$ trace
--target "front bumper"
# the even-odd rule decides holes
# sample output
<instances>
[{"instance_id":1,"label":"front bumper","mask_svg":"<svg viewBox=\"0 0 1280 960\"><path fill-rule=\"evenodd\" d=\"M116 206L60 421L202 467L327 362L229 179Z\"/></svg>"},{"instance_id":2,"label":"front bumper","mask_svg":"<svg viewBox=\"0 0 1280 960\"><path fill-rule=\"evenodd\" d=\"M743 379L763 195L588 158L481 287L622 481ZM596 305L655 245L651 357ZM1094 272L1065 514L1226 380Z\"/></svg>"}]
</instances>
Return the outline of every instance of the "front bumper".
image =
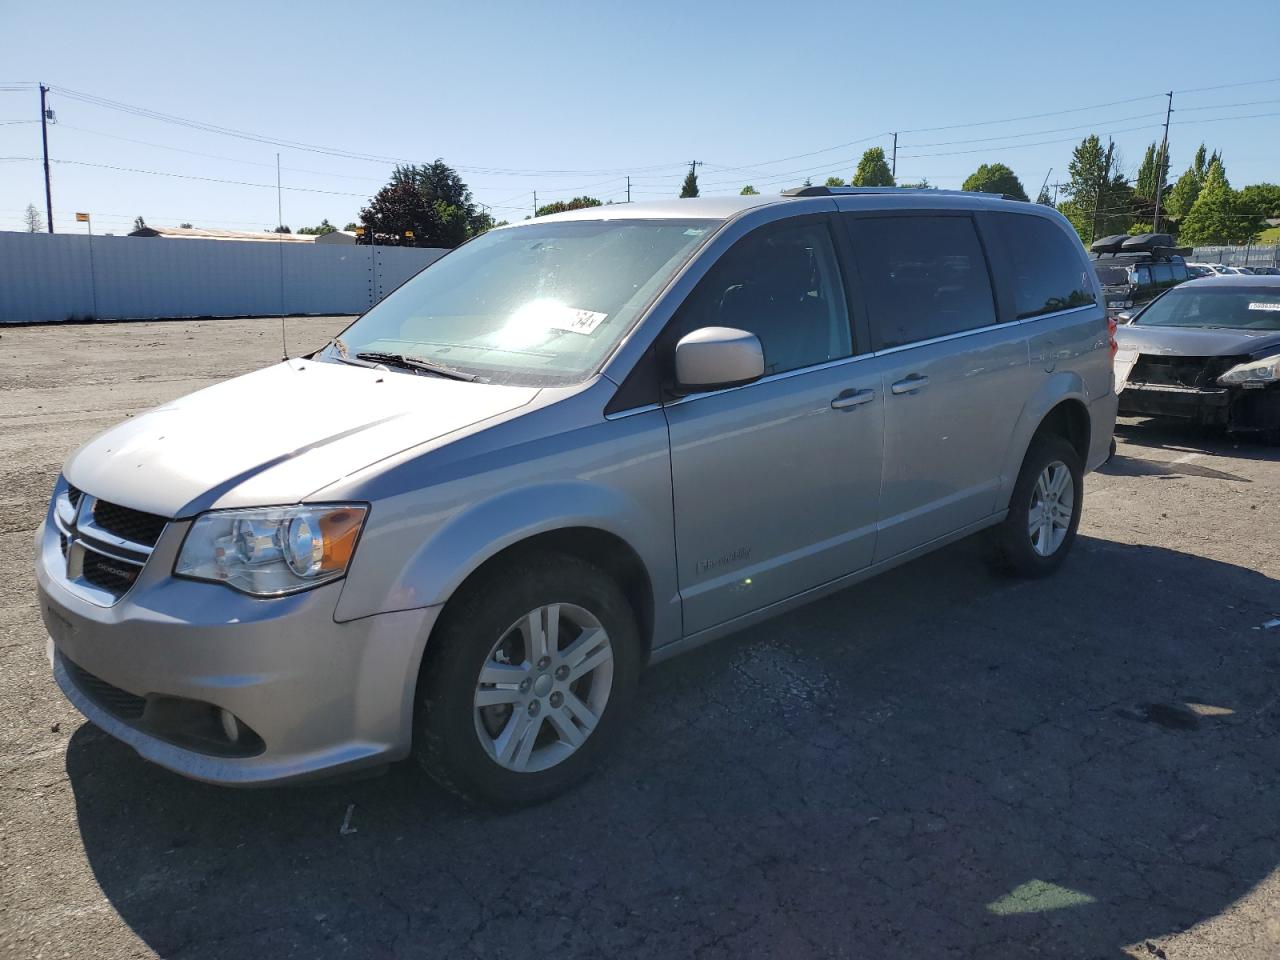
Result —
<instances>
[{"instance_id":1,"label":"front bumper","mask_svg":"<svg viewBox=\"0 0 1280 960\"><path fill-rule=\"evenodd\" d=\"M434 607L376 615L340 624L333 617L342 582L282 598L256 599L221 586L174 579L169 574L186 525L172 522L135 583L115 605L101 606L80 597L58 572L58 536L48 519L37 534L37 592L55 678L70 702L95 724L157 764L194 779L225 785L259 785L325 776L404 758L410 748L416 680L425 640L440 608ZM193 734L192 716L218 717L225 709L253 733L238 742Z\"/></svg>"},{"instance_id":2,"label":"front bumper","mask_svg":"<svg viewBox=\"0 0 1280 960\"><path fill-rule=\"evenodd\" d=\"M1272 431L1280 429L1280 389L1273 387L1261 390L1217 387L1191 387L1157 384L1129 383L1119 395L1119 414L1124 415L1177 418L1205 426L1223 427L1236 432Z\"/></svg>"}]
</instances>

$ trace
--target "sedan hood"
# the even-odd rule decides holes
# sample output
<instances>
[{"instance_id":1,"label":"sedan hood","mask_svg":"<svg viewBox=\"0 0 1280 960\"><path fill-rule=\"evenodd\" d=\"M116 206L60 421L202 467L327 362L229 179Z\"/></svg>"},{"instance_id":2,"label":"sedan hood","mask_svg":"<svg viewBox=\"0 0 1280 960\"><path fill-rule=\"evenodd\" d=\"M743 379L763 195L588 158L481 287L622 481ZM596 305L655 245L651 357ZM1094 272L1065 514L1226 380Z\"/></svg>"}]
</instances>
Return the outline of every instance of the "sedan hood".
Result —
<instances>
[{"instance_id":1,"label":"sedan hood","mask_svg":"<svg viewBox=\"0 0 1280 960\"><path fill-rule=\"evenodd\" d=\"M212 507L254 506L293 503L351 473L407 449L453 435L529 403L538 392L536 388L495 386L403 372L293 359L194 393L108 430L75 452L63 470L70 483L103 499L167 517L184 517Z\"/></svg>"},{"instance_id":2,"label":"sedan hood","mask_svg":"<svg viewBox=\"0 0 1280 960\"><path fill-rule=\"evenodd\" d=\"M1139 325L1121 326L1117 332L1117 340L1121 348L1135 349L1144 354L1183 356L1255 356L1280 351L1280 332L1205 328L1145 326Z\"/></svg>"}]
</instances>

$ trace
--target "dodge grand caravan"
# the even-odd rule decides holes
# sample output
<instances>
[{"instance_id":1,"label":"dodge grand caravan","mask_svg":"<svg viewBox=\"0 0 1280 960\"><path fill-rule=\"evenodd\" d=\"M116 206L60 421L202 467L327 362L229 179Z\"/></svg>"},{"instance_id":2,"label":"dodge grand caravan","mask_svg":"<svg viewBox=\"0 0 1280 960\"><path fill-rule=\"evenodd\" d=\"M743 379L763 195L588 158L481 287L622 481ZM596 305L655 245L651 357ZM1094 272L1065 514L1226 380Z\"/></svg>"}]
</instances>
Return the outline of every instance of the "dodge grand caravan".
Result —
<instances>
[{"instance_id":1,"label":"dodge grand caravan","mask_svg":"<svg viewBox=\"0 0 1280 960\"><path fill-rule=\"evenodd\" d=\"M468 797L512 805L551 796L583 774L621 728L642 667L983 530L1001 567L1031 577L1053 572L1071 547L1081 514L1083 474L1107 458L1115 418L1111 333L1098 281L1067 222L1047 207L946 191L804 188L788 194L621 205L580 210L488 232L429 266L318 351L199 391L103 433L67 460L37 539L38 592L56 681L80 712L148 759L187 776L222 784L264 784L351 772L413 755L441 782Z\"/></svg>"}]
</instances>

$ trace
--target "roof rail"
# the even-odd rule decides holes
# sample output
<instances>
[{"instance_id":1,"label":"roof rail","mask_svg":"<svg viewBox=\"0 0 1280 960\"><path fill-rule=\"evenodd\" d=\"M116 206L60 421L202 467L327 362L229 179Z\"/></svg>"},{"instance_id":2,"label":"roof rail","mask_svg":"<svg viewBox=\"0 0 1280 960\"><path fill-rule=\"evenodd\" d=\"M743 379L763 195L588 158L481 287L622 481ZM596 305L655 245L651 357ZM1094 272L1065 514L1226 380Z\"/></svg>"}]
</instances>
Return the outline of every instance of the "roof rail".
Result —
<instances>
[{"instance_id":1,"label":"roof rail","mask_svg":"<svg viewBox=\"0 0 1280 960\"><path fill-rule=\"evenodd\" d=\"M927 194L931 196L981 196L1006 199L1016 199L1007 195L981 191L949 190L926 187L831 187L813 185L782 190L781 195L787 197L813 197L822 196L896 194Z\"/></svg>"}]
</instances>

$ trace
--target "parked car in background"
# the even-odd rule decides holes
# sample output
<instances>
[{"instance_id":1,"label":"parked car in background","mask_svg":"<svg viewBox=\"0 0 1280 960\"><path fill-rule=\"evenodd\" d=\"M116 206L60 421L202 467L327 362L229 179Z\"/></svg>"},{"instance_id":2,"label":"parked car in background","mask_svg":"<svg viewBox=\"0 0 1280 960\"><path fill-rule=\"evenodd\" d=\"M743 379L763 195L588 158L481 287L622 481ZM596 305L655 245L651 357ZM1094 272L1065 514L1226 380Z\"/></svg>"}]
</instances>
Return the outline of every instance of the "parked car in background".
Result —
<instances>
[{"instance_id":1,"label":"parked car in background","mask_svg":"<svg viewBox=\"0 0 1280 960\"><path fill-rule=\"evenodd\" d=\"M463 795L506 805L544 800L583 775L622 728L641 668L984 530L999 567L1027 577L1051 574L1070 551L1081 515L1084 475L1107 458L1115 419L1111 333L1097 281L1068 221L1045 206L949 191L807 187L780 197L709 198L593 207L492 230L445 255L370 310L322 350L206 389L112 428L67 459L37 538L37 584L55 678L69 699L99 727L168 769L218 784L258 784L332 775L414 755L437 780Z\"/></svg>"},{"instance_id":2,"label":"parked car in background","mask_svg":"<svg viewBox=\"0 0 1280 960\"><path fill-rule=\"evenodd\" d=\"M1202 263L1187 262L1186 266L1188 273L1190 279L1197 279L1205 277L1218 275L1219 271L1212 264Z\"/></svg>"},{"instance_id":3,"label":"parked car in background","mask_svg":"<svg viewBox=\"0 0 1280 960\"><path fill-rule=\"evenodd\" d=\"M1254 434L1273 441L1280 438L1280 279L1268 276L1230 275L1191 281L1159 297L1119 330L1116 379L1121 414L1179 418L1200 424L1224 427L1229 431Z\"/></svg>"},{"instance_id":4,"label":"parked car in background","mask_svg":"<svg viewBox=\"0 0 1280 960\"><path fill-rule=\"evenodd\" d=\"M1149 302L1162 292L1191 278L1183 254L1190 250L1174 247L1173 238L1166 234L1143 234L1135 236L1117 235L1101 238L1090 245L1090 256L1104 291L1108 314L1114 316Z\"/></svg>"}]
</instances>

